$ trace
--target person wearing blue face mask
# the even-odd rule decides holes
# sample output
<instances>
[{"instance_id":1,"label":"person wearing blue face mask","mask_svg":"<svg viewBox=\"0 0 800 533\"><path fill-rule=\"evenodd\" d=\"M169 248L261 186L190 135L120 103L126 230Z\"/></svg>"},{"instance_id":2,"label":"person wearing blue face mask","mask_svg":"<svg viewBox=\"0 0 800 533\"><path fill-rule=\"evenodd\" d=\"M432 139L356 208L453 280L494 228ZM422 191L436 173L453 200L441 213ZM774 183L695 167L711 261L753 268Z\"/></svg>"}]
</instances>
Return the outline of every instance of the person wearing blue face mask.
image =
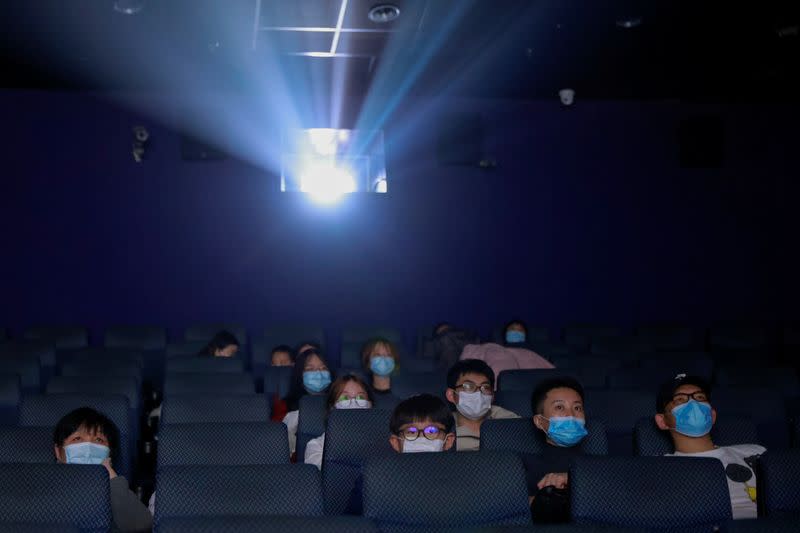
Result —
<instances>
[{"instance_id":1,"label":"person wearing blue face mask","mask_svg":"<svg viewBox=\"0 0 800 533\"><path fill-rule=\"evenodd\" d=\"M127 480L122 476L118 476L112 465L112 459L119 446L119 431L115 424L106 416L88 407L82 407L72 411L61 418L54 429L53 438L55 459L59 463L79 465L102 465L107 470L110 480L110 494L113 522L113 531L128 532L152 531L152 516L147 508L129 488Z\"/></svg>"},{"instance_id":2,"label":"person wearing blue face mask","mask_svg":"<svg viewBox=\"0 0 800 533\"><path fill-rule=\"evenodd\" d=\"M573 458L583 454L581 443L588 434L585 424L584 393L582 385L576 379L566 376L562 376L545 380L539 383L532 393L531 404L534 415L531 422L543 437L545 445L541 454L521 454L525 466L533 521L537 523L557 523L569 521L569 480L568 471Z\"/></svg>"},{"instance_id":3,"label":"person wearing blue face mask","mask_svg":"<svg viewBox=\"0 0 800 533\"><path fill-rule=\"evenodd\" d=\"M314 348L307 348L298 354L293 368L290 389L286 400L288 412L282 421L287 427L291 454L295 453L296 438L299 416L299 408L300 398L306 395L322 395L327 394L332 381L334 377L321 351Z\"/></svg>"},{"instance_id":4,"label":"person wearing blue face mask","mask_svg":"<svg viewBox=\"0 0 800 533\"><path fill-rule=\"evenodd\" d=\"M506 345L518 345L525 344L527 340L527 327L522 321L514 319L505 325L504 332Z\"/></svg>"},{"instance_id":5,"label":"person wearing blue face mask","mask_svg":"<svg viewBox=\"0 0 800 533\"><path fill-rule=\"evenodd\" d=\"M368 373L373 391L378 395L387 395L391 394L391 377L397 368L398 356L397 350L393 344L386 339L381 338L373 339L366 343L362 350L362 363L364 368Z\"/></svg>"},{"instance_id":6,"label":"person wearing blue face mask","mask_svg":"<svg viewBox=\"0 0 800 533\"><path fill-rule=\"evenodd\" d=\"M669 432L674 446L674 456L707 457L719 459L724 464L730 495L733 519L748 519L757 517L756 494L756 470L755 465L760 455L766 452L765 447L754 444L741 444L730 446L715 446L711 433L717 414L711 403L711 386L703 377L679 374L675 378L662 385L657 396L655 422L659 429Z\"/></svg>"}]
</instances>

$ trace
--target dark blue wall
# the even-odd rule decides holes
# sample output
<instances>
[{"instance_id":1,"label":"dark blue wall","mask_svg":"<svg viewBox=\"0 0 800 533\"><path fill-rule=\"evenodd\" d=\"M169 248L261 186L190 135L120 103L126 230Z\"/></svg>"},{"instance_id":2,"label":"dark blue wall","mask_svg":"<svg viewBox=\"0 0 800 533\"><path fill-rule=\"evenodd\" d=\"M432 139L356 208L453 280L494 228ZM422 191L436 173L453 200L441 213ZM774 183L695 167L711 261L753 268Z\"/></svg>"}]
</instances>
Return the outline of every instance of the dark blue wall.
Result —
<instances>
[{"instance_id":1,"label":"dark blue wall","mask_svg":"<svg viewBox=\"0 0 800 533\"><path fill-rule=\"evenodd\" d=\"M413 121L415 106L401 110L386 127L390 195L355 195L334 208L319 209L301 196L280 194L274 171L232 159L219 162L185 162L180 159L179 137L153 119L145 119L153 136L145 164L135 164L130 156L131 126L142 121L138 114L88 95L0 92L0 114L3 118L0 205L3 303L0 323L16 329L36 323L80 323L96 329L115 323L166 324L174 335L188 323L224 319L244 323L254 330L270 322L298 321L323 323L332 329L351 323L388 323L408 330L444 319L485 328L514 314L555 327L574 320L621 323L676 319L698 324L733 319L786 320L797 316L790 294L797 294L795 238L788 214L798 191L793 182L798 160L797 108L758 106L683 106L673 102L582 102L566 111L553 102L456 101L445 109L481 111L488 125L487 149L498 162L496 170L437 166L433 145L444 105ZM726 126L726 165L718 170L688 170L679 168L675 131L680 118L696 111L724 113Z\"/></svg>"}]
</instances>

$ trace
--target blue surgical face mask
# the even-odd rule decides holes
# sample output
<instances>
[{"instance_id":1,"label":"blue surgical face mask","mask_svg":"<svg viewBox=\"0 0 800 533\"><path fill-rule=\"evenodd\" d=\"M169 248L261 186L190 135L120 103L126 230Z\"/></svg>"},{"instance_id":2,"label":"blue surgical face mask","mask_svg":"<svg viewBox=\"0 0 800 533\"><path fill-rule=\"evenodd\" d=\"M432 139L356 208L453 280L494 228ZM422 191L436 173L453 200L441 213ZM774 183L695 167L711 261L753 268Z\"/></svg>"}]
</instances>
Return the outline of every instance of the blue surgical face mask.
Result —
<instances>
[{"instance_id":1,"label":"blue surgical face mask","mask_svg":"<svg viewBox=\"0 0 800 533\"><path fill-rule=\"evenodd\" d=\"M570 447L579 443L588 433L585 427L585 421L581 419L571 416L565 417L553 417L549 419L549 425L547 435L552 442L558 446L563 447Z\"/></svg>"},{"instance_id":2,"label":"blue surgical face mask","mask_svg":"<svg viewBox=\"0 0 800 533\"><path fill-rule=\"evenodd\" d=\"M319 371L303 371L303 384L306 390L312 393L317 393L321 392L329 386L331 382L330 372L326 370Z\"/></svg>"},{"instance_id":3,"label":"blue surgical face mask","mask_svg":"<svg viewBox=\"0 0 800 533\"><path fill-rule=\"evenodd\" d=\"M370 369L372 373L378 376L383 377L389 376L395 368L395 363L393 358L389 356L375 356L371 358L370 365Z\"/></svg>"},{"instance_id":4,"label":"blue surgical face mask","mask_svg":"<svg viewBox=\"0 0 800 533\"><path fill-rule=\"evenodd\" d=\"M110 456L110 449L106 446L97 444L90 442L80 442L82 443L71 444L64 447L66 462L70 464L99 465Z\"/></svg>"},{"instance_id":5,"label":"blue surgical face mask","mask_svg":"<svg viewBox=\"0 0 800 533\"><path fill-rule=\"evenodd\" d=\"M675 431L684 435L691 437L700 437L704 436L710 432L713 424L710 404L696 401L691 399L685 403L674 407L671 412L675 418Z\"/></svg>"},{"instance_id":6,"label":"blue surgical face mask","mask_svg":"<svg viewBox=\"0 0 800 533\"><path fill-rule=\"evenodd\" d=\"M506 332L505 336L506 342L510 344L521 343L525 342L526 336L524 332L515 330L511 330Z\"/></svg>"}]
</instances>

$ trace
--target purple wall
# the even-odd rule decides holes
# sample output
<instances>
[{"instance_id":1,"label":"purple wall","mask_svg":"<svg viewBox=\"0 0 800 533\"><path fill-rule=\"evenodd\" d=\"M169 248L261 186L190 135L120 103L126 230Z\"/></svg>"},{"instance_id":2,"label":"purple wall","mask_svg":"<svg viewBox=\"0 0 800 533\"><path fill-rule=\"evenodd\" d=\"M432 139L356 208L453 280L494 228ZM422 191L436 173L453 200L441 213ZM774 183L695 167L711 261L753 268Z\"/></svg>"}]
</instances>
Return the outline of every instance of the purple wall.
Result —
<instances>
[{"instance_id":1,"label":"purple wall","mask_svg":"<svg viewBox=\"0 0 800 533\"><path fill-rule=\"evenodd\" d=\"M151 323L169 326L173 335L189 323L224 319L240 322L255 330L270 322L300 321L322 323L333 329L352 323L388 323L411 331L418 326L445 319L486 329L514 314L555 327L571 321L598 321L624 324L669 319L701 324L734 319L787 320L798 316L790 295L797 294L797 257L787 214L798 192L790 177L798 162L797 108L755 107L696 108L675 103L582 102L567 111L550 102L457 101L448 108L480 110L487 121L489 150L499 163L496 170L437 166L433 146L439 114L434 112L413 123L401 117L386 126L390 195L356 195L335 208L318 209L301 196L280 194L275 173L232 159L219 162L185 162L180 159L178 135L150 120L88 95L0 92L0 116L4 117L0 195L3 305L0 323L17 330L36 323L79 323L96 329L118 323ZM679 119L696 110L724 112L726 123L726 166L719 170L688 170L679 168L675 132ZM130 157L131 125L146 122L153 136L146 162L137 166ZM396 115L410 117L411 107Z\"/></svg>"}]
</instances>

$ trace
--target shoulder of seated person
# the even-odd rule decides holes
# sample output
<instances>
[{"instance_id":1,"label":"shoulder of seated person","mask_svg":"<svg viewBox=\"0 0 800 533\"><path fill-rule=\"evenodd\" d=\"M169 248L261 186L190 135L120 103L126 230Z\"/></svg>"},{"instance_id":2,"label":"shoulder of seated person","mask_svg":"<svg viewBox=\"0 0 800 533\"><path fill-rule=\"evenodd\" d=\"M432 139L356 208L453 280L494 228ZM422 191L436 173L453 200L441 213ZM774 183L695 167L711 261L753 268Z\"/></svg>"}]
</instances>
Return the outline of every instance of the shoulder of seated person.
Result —
<instances>
[{"instance_id":1,"label":"shoulder of seated person","mask_svg":"<svg viewBox=\"0 0 800 533\"><path fill-rule=\"evenodd\" d=\"M746 455L759 455L768 452L766 448L760 445L756 444L736 444L738 445L722 446L718 448L730 451Z\"/></svg>"},{"instance_id":2,"label":"shoulder of seated person","mask_svg":"<svg viewBox=\"0 0 800 533\"><path fill-rule=\"evenodd\" d=\"M289 425L293 423L296 423L299 415L299 410L293 410L295 411L291 411L286 414L282 421L283 423Z\"/></svg>"},{"instance_id":3,"label":"shoulder of seated person","mask_svg":"<svg viewBox=\"0 0 800 533\"><path fill-rule=\"evenodd\" d=\"M499 406L493 405L491 408L489 418L495 419L514 418L520 418L520 416L513 412Z\"/></svg>"}]
</instances>

